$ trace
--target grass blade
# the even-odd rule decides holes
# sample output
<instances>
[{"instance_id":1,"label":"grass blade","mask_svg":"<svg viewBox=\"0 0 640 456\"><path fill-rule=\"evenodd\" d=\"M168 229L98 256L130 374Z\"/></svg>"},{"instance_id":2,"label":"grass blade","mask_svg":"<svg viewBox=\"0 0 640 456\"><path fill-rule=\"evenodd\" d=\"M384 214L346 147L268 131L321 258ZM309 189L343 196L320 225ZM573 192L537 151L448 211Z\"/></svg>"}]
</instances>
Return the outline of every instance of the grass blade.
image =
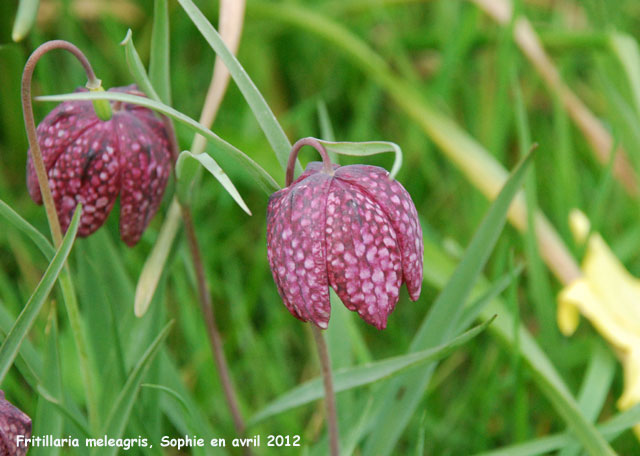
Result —
<instances>
[{"instance_id":1,"label":"grass blade","mask_svg":"<svg viewBox=\"0 0 640 456\"><path fill-rule=\"evenodd\" d=\"M163 102L160 96L155 89L147 73L136 49L133 42L132 33L131 29L129 29L125 37L120 43L125 49L125 58L130 72L139 88L150 98L159 102Z\"/></svg>"},{"instance_id":2,"label":"grass blade","mask_svg":"<svg viewBox=\"0 0 640 456\"><path fill-rule=\"evenodd\" d=\"M12 32L12 38L14 42L18 42L25 38L35 23L36 21L40 0L20 0L19 2L15 20Z\"/></svg>"},{"instance_id":3,"label":"grass blade","mask_svg":"<svg viewBox=\"0 0 640 456\"><path fill-rule=\"evenodd\" d=\"M223 152L239 161L250 174L255 178L257 182L269 195L280 188L274 179L259 165L247 155L206 128L191 118L172 108L160 102L147 98L124 93L108 92L82 92L66 94L35 97L40 101L94 100L99 99L118 101L143 106L168 116L188 127L193 131L205 137L215 146L214 151Z\"/></svg>"},{"instance_id":4,"label":"grass blade","mask_svg":"<svg viewBox=\"0 0 640 456\"><path fill-rule=\"evenodd\" d=\"M154 0L154 9L149 66L149 77L152 87L156 88L160 100L169 105L171 104L170 69L170 65L169 40L170 36L168 10L167 0Z\"/></svg>"},{"instance_id":5,"label":"grass blade","mask_svg":"<svg viewBox=\"0 0 640 456\"><path fill-rule=\"evenodd\" d=\"M58 342L58 328L56 310L52 305L49 317L47 342L42 381L44 387L50 392L52 397L58 398L62 396L62 383L60 357ZM62 433L64 421L63 416L52 403L42 396L38 398L37 412L35 418L34 429L36 435L49 435L58 436ZM36 455L44 455L55 456L60 453L60 447L48 448L36 446L31 449L31 454Z\"/></svg>"},{"instance_id":6,"label":"grass blade","mask_svg":"<svg viewBox=\"0 0 640 456\"><path fill-rule=\"evenodd\" d=\"M178 180L178 192L188 192L190 187L191 182L196 172L197 163L203 166L223 187L236 202L248 215L253 215L236 188L232 182L222 169L212 157L206 154L194 154L189 151L183 151L179 156L176 165L176 176ZM188 197L186 194L182 196Z\"/></svg>"},{"instance_id":7,"label":"grass blade","mask_svg":"<svg viewBox=\"0 0 640 456\"><path fill-rule=\"evenodd\" d=\"M337 142L322 140L317 140L323 144L328 152L332 152L338 154L354 156L367 156L387 152L395 152L394 163L390 172L389 179L394 179L402 165L402 152L400 147L396 144L391 142L383 141L353 142Z\"/></svg>"},{"instance_id":8,"label":"grass blade","mask_svg":"<svg viewBox=\"0 0 640 456\"><path fill-rule=\"evenodd\" d=\"M355 367L334 371L334 388L336 393L369 384L395 375L407 368L420 364L437 360L447 356L461 346L484 331L493 319L485 322L444 344L427 350L391 358ZM318 399L324 397L324 392L321 378L316 378L293 389L268 405L250 420L254 424L269 417Z\"/></svg>"},{"instance_id":9,"label":"grass blade","mask_svg":"<svg viewBox=\"0 0 640 456\"><path fill-rule=\"evenodd\" d=\"M576 443L575 436L565 432L536 439L520 444L509 446L486 452L480 453L476 456L533 456L543 454L548 454ZM640 422L640 403L632 408L616 415L605 422L597 426L597 430L609 441L614 439L621 433L629 429L636 424Z\"/></svg>"},{"instance_id":10,"label":"grass blade","mask_svg":"<svg viewBox=\"0 0 640 456\"><path fill-rule=\"evenodd\" d=\"M82 210L79 204L61 245L46 270L41 280L0 347L0 382L1 384L16 357L21 344L34 322L64 265L73 245L77 231Z\"/></svg>"},{"instance_id":11,"label":"grass blade","mask_svg":"<svg viewBox=\"0 0 640 456\"><path fill-rule=\"evenodd\" d=\"M286 135L262 95L232 52L227 47L219 34L203 14L191 0L178 0L180 4L206 40L215 52L221 58L250 107L273 149L284 171L286 167L291 145ZM301 168L298 163L296 171L301 173Z\"/></svg>"},{"instance_id":12,"label":"grass blade","mask_svg":"<svg viewBox=\"0 0 640 456\"><path fill-rule=\"evenodd\" d=\"M163 225L156 242L143 267L135 290L134 307L134 312L137 317L142 317L148 309L160 279L174 240L177 232L180 226L181 219L180 214L181 209L179 203L174 199L167 213L166 221Z\"/></svg>"},{"instance_id":13,"label":"grass blade","mask_svg":"<svg viewBox=\"0 0 640 456\"><path fill-rule=\"evenodd\" d=\"M4 218L22 232L29 237L45 256L49 260L54 256L55 250L49 241L39 231L23 218L8 205L4 201L0 200L0 216Z\"/></svg>"},{"instance_id":14,"label":"grass blade","mask_svg":"<svg viewBox=\"0 0 640 456\"><path fill-rule=\"evenodd\" d=\"M123 434L130 415L143 378L151 363L169 332L173 324L172 320L163 329L151 344L140 359L130 374L110 413L103 432L110 437L110 438L120 439ZM106 447L97 449L94 454L114 455L118 452L118 447Z\"/></svg>"}]
</instances>

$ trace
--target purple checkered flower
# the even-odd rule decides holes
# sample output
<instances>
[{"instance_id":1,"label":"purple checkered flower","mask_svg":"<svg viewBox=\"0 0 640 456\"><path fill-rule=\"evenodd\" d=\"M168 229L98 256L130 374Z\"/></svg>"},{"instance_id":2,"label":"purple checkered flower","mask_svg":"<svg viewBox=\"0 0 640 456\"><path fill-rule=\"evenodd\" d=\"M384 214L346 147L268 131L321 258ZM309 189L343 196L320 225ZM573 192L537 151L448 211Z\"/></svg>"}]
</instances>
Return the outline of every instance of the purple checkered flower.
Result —
<instances>
[{"instance_id":1,"label":"purple checkered flower","mask_svg":"<svg viewBox=\"0 0 640 456\"><path fill-rule=\"evenodd\" d=\"M31 418L10 403L5 398L4 392L0 390L0 456L25 456L28 447L24 444L25 440L31 437L32 427ZM18 445L18 435L23 436L22 443Z\"/></svg>"},{"instance_id":2,"label":"purple checkered flower","mask_svg":"<svg viewBox=\"0 0 640 456\"><path fill-rule=\"evenodd\" d=\"M132 246L137 243L159 206L171 171L172 162L169 134L163 122L147 108L118 102L111 103L113 114L110 120L103 121L98 118L90 101L70 101L59 104L37 127L38 139L49 180L50 187L62 228L66 231L78 203L83 203L83 211L78 232L78 236L88 236L104 224L119 194L120 198L120 236L127 245ZM32 199L38 204L43 204L35 169L30 152L27 164L27 186ZM134 85L109 90L144 96Z\"/></svg>"},{"instance_id":3,"label":"purple checkered flower","mask_svg":"<svg viewBox=\"0 0 640 456\"><path fill-rule=\"evenodd\" d=\"M410 298L414 301L420 296L423 271L423 248L422 233L415 207L408 192L382 168L364 165L337 166L331 164L324 148L316 139L305 138L294 145L289 163L287 187L273 194L269 201L267 217L267 247L269 263L280 295L289 311L298 319L312 322L322 329L327 328L330 315L329 285L333 288L347 308L358 313L366 322L382 329L386 328L387 319L398 301L401 284L406 283ZM323 156L324 163L311 162L302 175L291 184L291 178L297 152L304 145L313 145Z\"/></svg>"}]
</instances>

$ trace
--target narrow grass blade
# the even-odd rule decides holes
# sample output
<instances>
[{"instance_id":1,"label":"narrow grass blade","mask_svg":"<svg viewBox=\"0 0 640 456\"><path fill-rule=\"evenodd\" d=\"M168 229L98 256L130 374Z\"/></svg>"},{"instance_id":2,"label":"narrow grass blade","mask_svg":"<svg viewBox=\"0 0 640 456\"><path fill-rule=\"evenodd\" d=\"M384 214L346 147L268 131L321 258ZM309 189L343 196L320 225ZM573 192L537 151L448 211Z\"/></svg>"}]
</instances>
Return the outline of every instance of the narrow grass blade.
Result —
<instances>
[{"instance_id":1,"label":"narrow grass blade","mask_svg":"<svg viewBox=\"0 0 640 456\"><path fill-rule=\"evenodd\" d=\"M273 149L284 171L286 167L291 145L286 135L262 95L232 52L227 47L219 34L194 3L190 0L178 0L180 4L206 40L215 52L221 58L250 107ZM296 172L301 172L301 168L298 163Z\"/></svg>"},{"instance_id":2,"label":"narrow grass blade","mask_svg":"<svg viewBox=\"0 0 640 456\"><path fill-rule=\"evenodd\" d=\"M139 88L150 98L161 103L162 99L156 91L146 71L133 42L132 33L131 29L129 29L125 37L120 44L125 47L125 58L130 72Z\"/></svg>"},{"instance_id":3,"label":"narrow grass blade","mask_svg":"<svg viewBox=\"0 0 640 456\"><path fill-rule=\"evenodd\" d=\"M415 336L410 347L410 351L423 350L442 343L451 337L457 325L465 303L504 226L510 204L522 184L532 157L531 152L518 166L509 178L474 235L461 261L451 278L434 303ZM383 455L390 454L422 398L436 364L432 364L429 368L408 373L390 383L378 396L377 403L379 431L370 435L364 451L369 454Z\"/></svg>"},{"instance_id":4,"label":"narrow grass blade","mask_svg":"<svg viewBox=\"0 0 640 456\"><path fill-rule=\"evenodd\" d=\"M92 436L86 423L78 413L74 413L59 400L52 396L53 395L41 385L37 387L37 391L41 398L47 401L62 415L66 417L69 422L76 426L79 431L87 438Z\"/></svg>"},{"instance_id":5,"label":"narrow grass blade","mask_svg":"<svg viewBox=\"0 0 640 456\"><path fill-rule=\"evenodd\" d=\"M40 0L19 0L18 8L12 31L12 38L14 42L18 42L25 38L35 23L37 16Z\"/></svg>"},{"instance_id":6,"label":"narrow grass blade","mask_svg":"<svg viewBox=\"0 0 640 456\"><path fill-rule=\"evenodd\" d=\"M253 215L236 188L229 178L222 169L212 157L206 154L194 154L189 151L183 151L179 156L176 165L176 176L178 180L178 192L188 192L192 180L196 172L194 165L200 164L216 179L236 202L248 215ZM182 196L188 197L186 194Z\"/></svg>"},{"instance_id":7,"label":"narrow grass blade","mask_svg":"<svg viewBox=\"0 0 640 456\"><path fill-rule=\"evenodd\" d=\"M455 332L457 333L463 331L473 323L481 314L491 301L492 301L497 297L518 278L524 269L524 265L519 265L499 279L495 281L489 289L464 309L460 319L460 321Z\"/></svg>"},{"instance_id":8,"label":"narrow grass blade","mask_svg":"<svg viewBox=\"0 0 640 456\"><path fill-rule=\"evenodd\" d=\"M32 344L28 339L24 339L15 362L16 367L32 389L35 389L40 382L43 369L43 362L40 353L36 351ZM15 317L8 312L5 307L5 303L0 302L0 339L4 340L5 336L11 329L15 321Z\"/></svg>"},{"instance_id":9,"label":"narrow grass blade","mask_svg":"<svg viewBox=\"0 0 640 456\"><path fill-rule=\"evenodd\" d=\"M145 388L154 389L161 391L167 394L175 399L183 408L186 412L190 412L188 404L182 396L174 390L165 386L156 384L141 384L141 387Z\"/></svg>"},{"instance_id":10,"label":"narrow grass blade","mask_svg":"<svg viewBox=\"0 0 640 456\"><path fill-rule=\"evenodd\" d=\"M0 200L0 216L4 218L13 225L20 231L30 238L45 256L49 260L54 256L55 250L49 241L39 231L23 218L8 205L4 201Z\"/></svg>"},{"instance_id":11,"label":"narrow grass blade","mask_svg":"<svg viewBox=\"0 0 640 456\"><path fill-rule=\"evenodd\" d=\"M596 421L604 405L611 387L616 368L615 360L607 348L599 343L595 346L578 396L578 404L585 417L592 422ZM581 448L577 443L564 449L558 456L579 456Z\"/></svg>"},{"instance_id":12,"label":"narrow grass blade","mask_svg":"<svg viewBox=\"0 0 640 456\"><path fill-rule=\"evenodd\" d=\"M547 272L541 259L536 237L535 216L538 209L536 178L536 169L533 165L531 171L525 182L525 192L527 228L524 234L526 260L527 260L529 280L534 310L541 329L541 339L551 347L558 340L559 334L556 323L555 312L555 301ZM516 128L521 156L523 156L531 146L531 132L523 94L514 70L512 82L515 112Z\"/></svg>"},{"instance_id":13,"label":"narrow grass blade","mask_svg":"<svg viewBox=\"0 0 640 456\"><path fill-rule=\"evenodd\" d=\"M280 188L276 182L266 171L247 155L206 128L191 118L164 104L148 98L124 93L110 92L81 92L68 94L36 97L38 101L56 101L89 100L101 99L117 101L143 106L166 115L181 123L205 137L215 146L214 150L218 153L222 152L238 160L250 174L252 174L256 181L265 192L270 194Z\"/></svg>"},{"instance_id":14,"label":"narrow grass blade","mask_svg":"<svg viewBox=\"0 0 640 456\"><path fill-rule=\"evenodd\" d=\"M400 147L396 144L391 142L381 141L355 142L337 142L322 140L317 140L323 144L328 151L338 154L354 156L367 156L387 152L394 152L395 156L394 161L389 178L394 179L402 165L402 152Z\"/></svg>"},{"instance_id":15,"label":"narrow grass blade","mask_svg":"<svg viewBox=\"0 0 640 456\"><path fill-rule=\"evenodd\" d=\"M36 318L64 265L73 245L79 224L80 217L82 210L79 204L70 225L64 237L63 241L44 274L41 280L18 317L15 323L0 347L0 382L1 384L16 357L21 344L34 323Z\"/></svg>"},{"instance_id":16,"label":"narrow grass blade","mask_svg":"<svg viewBox=\"0 0 640 456\"><path fill-rule=\"evenodd\" d=\"M575 437L571 433L565 432L540 438L516 445L508 446L486 452L480 453L476 456L533 456L545 454L549 454L573 444L577 443ZM611 441L623 432L640 422L640 403L632 408L624 412L618 414L601 424L597 426L597 430L608 440Z\"/></svg>"},{"instance_id":17,"label":"narrow grass blade","mask_svg":"<svg viewBox=\"0 0 640 456\"><path fill-rule=\"evenodd\" d=\"M152 86L157 89L160 100L166 104L171 105L170 68L170 53L169 40L170 36L168 8L167 0L154 0L154 9L149 68L149 77Z\"/></svg>"},{"instance_id":18,"label":"narrow grass blade","mask_svg":"<svg viewBox=\"0 0 640 456\"><path fill-rule=\"evenodd\" d=\"M173 324L171 320L164 328L151 344L140 359L130 374L120 394L114 404L104 429L104 434L116 439L121 438L123 434L140 388L141 383L148 368L158 351L162 343L166 338ZM96 450L93 454L110 455L115 455L118 451L118 447L104 447Z\"/></svg>"},{"instance_id":19,"label":"narrow grass blade","mask_svg":"<svg viewBox=\"0 0 640 456\"><path fill-rule=\"evenodd\" d=\"M410 367L420 364L437 360L447 356L461 346L484 331L493 319L491 319L455 338L446 343L427 350L378 361L365 365L335 371L333 375L335 393L370 384L394 375ZM310 402L323 397L324 392L321 378L316 378L293 389L268 405L251 419L251 423L256 423L269 417Z\"/></svg>"},{"instance_id":20,"label":"narrow grass blade","mask_svg":"<svg viewBox=\"0 0 640 456\"><path fill-rule=\"evenodd\" d=\"M147 311L156 290L172 245L181 222L180 213L180 204L174 199L167 213L166 220L155 243L151 252L147 258L142 269L135 291L134 306L134 312L137 317L142 317Z\"/></svg>"},{"instance_id":21,"label":"narrow grass blade","mask_svg":"<svg viewBox=\"0 0 640 456\"><path fill-rule=\"evenodd\" d=\"M46 346L42 382L44 387L51 392L52 396L58 398L62 396L62 383L60 357L58 342L58 330L56 308L52 306L49 316L47 341ZM59 412L55 406L42 396L38 398L37 412L35 417L34 430L34 435L49 435L58 436L62 433L64 421L64 415ZM34 446L29 454L36 455L57 456L60 452L60 447L48 448L41 446Z\"/></svg>"},{"instance_id":22,"label":"narrow grass blade","mask_svg":"<svg viewBox=\"0 0 640 456\"><path fill-rule=\"evenodd\" d=\"M621 33L612 33L609 42L611 48L621 65L623 69L630 87L633 101L636 112L636 116L640 116L640 48L635 38L629 35Z\"/></svg>"}]
</instances>

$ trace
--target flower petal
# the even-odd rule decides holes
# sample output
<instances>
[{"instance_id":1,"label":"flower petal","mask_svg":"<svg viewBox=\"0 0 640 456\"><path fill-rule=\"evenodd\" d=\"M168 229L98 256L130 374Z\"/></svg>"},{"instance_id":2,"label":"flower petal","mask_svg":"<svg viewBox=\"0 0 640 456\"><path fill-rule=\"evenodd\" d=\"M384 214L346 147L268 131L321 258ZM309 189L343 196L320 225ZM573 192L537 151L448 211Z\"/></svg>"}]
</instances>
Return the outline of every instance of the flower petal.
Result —
<instances>
[{"instance_id":1,"label":"flower petal","mask_svg":"<svg viewBox=\"0 0 640 456\"><path fill-rule=\"evenodd\" d=\"M121 185L120 234L122 239L127 245L132 246L136 244L160 205L171 169L171 155L168 138L164 129L154 130L146 123L127 111L121 111L114 114L112 120L118 140L121 175Z\"/></svg>"},{"instance_id":2,"label":"flower petal","mask_svg":"<svg viewBox=\"0 0 640 456\"><path fill-rule=\"evenodd\" d=\"M395 180L389 180L389 173L381 167L362 165L341 166L335 173L335 177L357 187L380 206L390 221L397 236L402 256L402 264L403 278L406 283L410 298L415 301L419 298L423 276L423 246L422 231L418 219L416 208L409 194L400 183Z\"/></svg>"},{"instance_id":3,"label":"flower petal","mask_svg":"<svg viewBox=\"0 0 640 456\"><path fill-rule=\"evenodd\" d=\"M23 435L26 439L31 437L32 427L31 418L5 399L4 392L0 391L0 449L3 455L25 456L27 450L27 446L23 444L18 446L17 441L17 435Z\"/></svg>"},{"instance_id":4,"label":"flower petal","mask_svg":"<svg viewBox=\"0 0 640 456\"><path fill-rule=\"evenodd\" d=\"M37 127L37 135L46 171L50 170L62 152L73 143L89 128L99 122L93 110L91 102L83 101L76 101L72 102L63 102L47 115ZM36 174L30 151L28 151L27 170L27 188L33 200L38 204L42 204L42 199Z\"/></svg>"},{"instance_id":5,"label":"flower petal","mask_svg":"<svg viewBox=\"0 0 640 456\"><path fill-rule=\"evenodd\" d=\"M402 277L401 257L397 242L396 233L382 208L358 187L334 178L327 197L326 218L327 266L329 282L347 308L358 312L364 320L380 329L385 329L388 316L394 308L398 300Z\"/></svg>"},{"instance_id":6,"label":"flower petal","mask_svg":"<svg viewBox=\"0 0 640 456\"><path fill-rule=\"evenodd\" d=\"M288 310L297 318L303 321L311 321L322 329L327 328L330 315L330 309L325 252L325 217L326 195L331 182L330 175L317 173L296 184L273 194L269 201L267 227L267 246L269 263L280 294Z\"/></svg>"},{"instance_id":7,"label":"flower petal","mask_svg":"<svg viewBox=\"0 0 640 456\"><path fill-rule=\"evenodd\" d=\"M119 169L115 141L112 134L110 122L98 122L89 129L85 130L58 158L49 172L49 183L63 231L66 231L78 203L83 203L83 211L78 232L79 236L87 236L95 231L104 223L114 204L119 191Z\"/></svg>"}]
</instances>

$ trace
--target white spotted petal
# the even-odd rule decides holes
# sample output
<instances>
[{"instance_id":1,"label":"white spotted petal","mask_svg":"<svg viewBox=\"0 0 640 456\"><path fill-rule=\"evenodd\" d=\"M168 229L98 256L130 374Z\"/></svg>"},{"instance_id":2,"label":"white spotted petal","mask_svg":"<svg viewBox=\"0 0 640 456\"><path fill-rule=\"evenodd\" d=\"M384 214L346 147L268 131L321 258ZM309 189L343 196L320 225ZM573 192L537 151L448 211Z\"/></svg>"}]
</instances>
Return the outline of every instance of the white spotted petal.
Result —
<instances>
[{"instance_id":1,"label":"white spotted petal","mask_svg":"<svg viewBox=\"0 0 640 456\"><path fill-rule=\"evenodd\" d=\"M388 218L397 235L402 257L402 270L410 298L415 302L420 295L423 276L423 240L421 227L419 223L416 209L409 194L398 181L389 179L389 173L381 167L358 165L341 167L336 172L336 178L346 181L356 186L376 202Z\"/></svg>"},{"instance_id":2,"label":"white spotted petal","mask_svg":"<svg viewBox=\"0 0 640 456\"><path fill-rule=\"evenodd\" d=\"M311 321L321 328L327 328L330 315L330 309L325 254L325 236L324 232L326 197L331 181L330 177L323 173L317 173L296 184L273 194L269 200L267 227L268 259L279 292L288 310L297 318L303 321Z\"/></svg>"},{"instance_id":3,"label":"white spotted petal","mask_svg":"<svg viewBox=\"0 0 640 456\"><path fill-rule=\"evenodd\" d=\"M293 315L304 321L310 321L322 328L327 328L330 310L328 286L333 288L347 308L358 313L366 322L383 330L386 326L388 316L397 305L401 284L406 281L411 299L418 299L422 278L422 236L415 208L407 192L399 184L389 180L387 172L381 168L357 165L341 167L334 166L334 173L326 173L320 163L310 163L302 175L288 187L272 195L269 202L267 222L267 242L269 263L279 292L286 306Z\"/></svg>"},{"instance_id":4,"label":"white spotted petal","mask_svg":"<svg viewBox=\"0 0 640 456\"><path fill-rule=\"evenodd\" d=\"M38 139L53 198L62 229L66 231L78 202L84 206L78 233L82 237L90 235L103 225L114 205L119 194L121 198L120 234L123 240L129 247L136 244L159 206L171 171L172 159L168 133L162 121L149 109L124 103L114 110L112 118L107 121L101 121L96 117L91 101L69 101L61 104L45 117L37 129ZM43 203L33 161L29 153L27 164L27 185L30 195L37 204ZM133 85L109 90L142 95Z\"/></svg>"},{"instance_id":5,"label":"white spotted petal","mask_svg":"<svg viewBox=\"0 0 640 456\"><path fill-rule=\"evenodd\" d=\"M387 319L399 299L399 290L402 283L402 269L400 252L395 231L381 208L363 192L359 188L335 178L332 183L327 200L327 268L330 284L347 308L358 313L366 322L382 329L386 328Z\"/></svg>"}]
</instances>

